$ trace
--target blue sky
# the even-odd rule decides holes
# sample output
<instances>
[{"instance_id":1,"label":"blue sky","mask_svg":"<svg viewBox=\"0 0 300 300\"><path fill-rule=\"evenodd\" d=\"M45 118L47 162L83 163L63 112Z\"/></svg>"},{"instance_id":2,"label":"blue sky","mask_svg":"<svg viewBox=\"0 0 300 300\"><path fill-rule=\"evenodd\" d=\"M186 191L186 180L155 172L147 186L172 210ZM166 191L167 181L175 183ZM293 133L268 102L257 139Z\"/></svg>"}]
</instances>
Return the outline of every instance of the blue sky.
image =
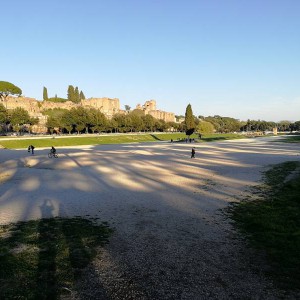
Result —
<instances>
[{"instance_id":1,"label":"blue sky","mask_svg":"<svg viewBox=\"0 0 300 300\"><path fill-rule=\"evenodd\" d=\"M155 99L159 109L184 115L186 106L190 102L195 115L218 115L234 117L241 120L256 119L275 121L285 120L300 121L300 0L188 0L184 1L154 0L54 0L48 1L26 0L10 0L1 2L1 38L0 57L1 63L0 80L11 82L20 87L26 96L42 99L43 86L47 87L49 96L66 97L68 85L78 86L84 93L86 97L101 97L120 98L121 108L128 104L133 108L139 103L143 104L146 100Z\"/></svg>"}]
</instances>

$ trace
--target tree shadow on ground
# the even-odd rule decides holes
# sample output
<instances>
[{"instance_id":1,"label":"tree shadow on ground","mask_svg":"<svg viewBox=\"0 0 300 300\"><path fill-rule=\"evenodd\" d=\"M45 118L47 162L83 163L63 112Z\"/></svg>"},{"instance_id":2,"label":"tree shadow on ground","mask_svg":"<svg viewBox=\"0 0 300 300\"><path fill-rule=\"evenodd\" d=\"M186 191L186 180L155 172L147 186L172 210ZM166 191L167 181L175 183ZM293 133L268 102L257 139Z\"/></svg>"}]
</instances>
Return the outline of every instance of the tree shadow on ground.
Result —
<instances>
[{"instance_id":1,"label":"tree shadow on ground","mask_svg":"<svg viewBox=\"0 0 300 300\"><path fill-rule=\"evenodd\" d=\"M222 137L202 137L201 140L209 142L212 141L216 141L227 140L230 138Z\"/></svg>"},{"instance_id":2,"label":"tree shadow on ground","mask_svg":"<svg viewBox=\"0 0 300 300\"><path fill-rule=\"evenodd\" d=\"M74 290L77 278L80 278L81 272L93 259L96 254L95 248L106 244L112 231L106 224L97 225L90 220L78 217L74 218L49 218L0 226L0 248L1 252L0 261L1 265L0 276L1 287L0 294L0 299L59 299L62 294L69 294Z\"/></svg>"},{"instance_id":3,"label":"tree shadow on ground","mask_svg":"<svg viewBox=\"0 0 300 300\"><path fill-rule=\"evenodd\" d=\"M159 139L157 136L157 135L150 134L150 136L154 138L155 140L162 141L162 139Z\"/></svg>"}]
</instances>

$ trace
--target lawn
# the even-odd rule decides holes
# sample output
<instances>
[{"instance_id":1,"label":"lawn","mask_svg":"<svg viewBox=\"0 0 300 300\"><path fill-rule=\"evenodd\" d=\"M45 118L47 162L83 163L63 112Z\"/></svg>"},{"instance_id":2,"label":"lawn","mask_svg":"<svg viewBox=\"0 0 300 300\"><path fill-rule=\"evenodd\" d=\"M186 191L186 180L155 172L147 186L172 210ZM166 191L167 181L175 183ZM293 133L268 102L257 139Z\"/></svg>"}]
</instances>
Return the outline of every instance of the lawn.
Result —
<instances>
[{"instance_id":1,"label":"lawn","mask_svg":"<svg viewBox=\"0 0 300 300\"><path fill-rule=\"evenodd\" d=\"M247 238L252 245L264 251L267 255L271 268L270 274L279 285L284 288L300 288L300 186L300 163L296 161L277 165L265 173L264 183L253 190L253 199L248 199L238 204L233 206L231 213L236 225Z\"/></svg>"},{"instance_id":2,"label":"lawn","mask_svg":"<svg viewBox=\"0 0 300 300\"><path fill-rule=\"evenodd\" d=\"M22 139L22 138L11 140L0 140L0 144L5 148L11 149L20 148L27 148L31 144L36 147L48 147L55 146L53 147L64 146L92 145L107 144L132 143L135 142L148 142L155 141L155 139L149 135L110 135L108 136L92 136L68 137L42 138Z\"/></svg>"},{"instance_id":3,"label":"lawn","mask_svg":"<svg viewBox=\"0 0 300 300\"><path fill-rule=\"evenodd\" d=\"M295 136L297 135L293 136L287 136L286 139L283 140L283 142L292 143L300 143L300 135Z\"/></svg>"},{"instance_id":4,"label":"lawn","mask_svg":"<svg viewBox=\"0 0 300 300\"><path fill-rule=\"evenodd\" d=\"M11 140L8 140L4 138L0 138L0 144L3 148L12 149L27 148L31 144L36 147L48 147L55 146L53 147L66 146L91 145L110 144L133 143L137 143L161 141L171 141L171 139L175 142L182 142L187 136L183 133L161 133L149 134L123 134L99 135L87 136L83 135L72 137L57 137L53 138L49 136L48 138L27 138L17 137ZM223 134L203 135L200 141L197 134L193 134L190 138L194 138L198 142L208 142L213 141L233 139L240 138L244 138L244 136L236 134Z\"/></svg>"}]
</instances>

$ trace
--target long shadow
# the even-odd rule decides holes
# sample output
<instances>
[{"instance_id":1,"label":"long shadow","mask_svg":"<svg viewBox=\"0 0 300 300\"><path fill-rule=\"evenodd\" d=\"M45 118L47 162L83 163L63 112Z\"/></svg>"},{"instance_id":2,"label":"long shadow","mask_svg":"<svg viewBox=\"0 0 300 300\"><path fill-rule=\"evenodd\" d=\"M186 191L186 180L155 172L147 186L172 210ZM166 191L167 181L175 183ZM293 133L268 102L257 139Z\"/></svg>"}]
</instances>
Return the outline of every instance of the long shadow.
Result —
<instances>
[{"instance_id":1,"label":"long shadow","mask_svg":"<svg viewBox=\"0 0 300 300\"><path fill-rule=\"evenodd\" d=\"M63 222L61 229L66 241L67 247L69 250L69 260L74 279L74 288L78 288L78 282L82 282L86 281L82 277L84 270L90 263L95 257L97 253L96 248L98 246L102 246L108 242L108 237L99 234L99 227L94 225L90 220L79 218L72 218L67 222ZM97 294L100 295L103 300L108 298L107 293L103 285L99 281L97 284ZM83 243L83 238L86 240L90 240L92 242L87 245ZM79 287L80 293L84 294L86 292ZM94 275L97 276L96 272Z\"/></svg>"},{"instance_id":2,"label":"long shadow","mask_svg":"<svg viewBox=\"0 0 300 300\"><path fill-rule=\"evenodd\" d=\"M205 137L200 138L204 141L210 142L213 141L228 140L229 140L229 138L223 137L210 137L212 138Z\"/></svg>"},{"instance_id":3,"label":"long shadow","mask_svg":"<svg viewBox=\"0 0 300 300\"><path fill-rule=\"evenodd\" d=\"M35 299L57 299L59 294L56 275L56 263L57 249L55 241L59 239L59 233L60 229L55 218L48 218L53 216L53 212L54 208L52 202L46 199L40 207L42 218L38 225L37 231L39 235L38 242L39 253L37 270L36 287L37 287L36 292Z\"/></svg>"},{"instance_id":4,"label":"long shadow","mask_svg":"<svg viewBox=\"0 0 300 300\"><path fill-rule=\"evenodd\" d=\"M150 136L151 136L156 140L161 141L163 141L156 136L157 135L150 134Z\"/></svg>"}]
</instances>

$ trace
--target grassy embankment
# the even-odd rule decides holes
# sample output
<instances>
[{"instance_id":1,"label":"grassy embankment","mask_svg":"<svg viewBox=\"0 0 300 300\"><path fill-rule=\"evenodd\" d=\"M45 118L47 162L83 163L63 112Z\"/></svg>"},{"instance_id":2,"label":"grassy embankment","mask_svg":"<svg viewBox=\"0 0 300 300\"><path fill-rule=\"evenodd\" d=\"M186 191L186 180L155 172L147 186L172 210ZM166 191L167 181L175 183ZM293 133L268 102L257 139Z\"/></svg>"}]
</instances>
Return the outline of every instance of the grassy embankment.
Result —
<instances>
[{"instance_id":1,"label":"grassy embankment","mask_svg":"<svg viewBox=\"0 0 300 300\"><path fill-rule=\"evenodd\" d=\"M280 140L287 143L300 143L300 135L295 136L297 135L293 136L287 136L284 140Z\"/></svg>"},{"instance_id":2,"label":"grassy embankment","mask_svg":"<svg viewBox=\"0 0 300 300\"><path fill-rule=\"evenodd\" d=\"M277 165L265 173L264 183L253 191L252 198L233 206L232 213L232 217L236 225L246 236L252 245L264 251L267 255L271 268L270 274L280 287L285 288L300 288L300 162L294 161Z\"/></svg>"},{"instance_id":3,"label":"grassy embankment","mask_svg":"<svg viewBox=\"0 0 300 300\"><path fill-rule=\"evenodd\" d=\"M25 148L32 144L36 147L48 147L55 146L53 147L66 146L89 145L111 144L132 143L152 142L157 141L170 141L172 138L174 142L178 142L187 136L183 133L165 133L160 134L120 134L103 136L99 135L95 136L86 136L82 135L73 137L59 137L53 138L49 136L49 138L27 138L17 137L10 140L5 139L0 139L0 145L4 148L10 149ZM197 142L213 141L233 139L243 138L245 137L237 134L218 134L204 135L201 140L198 140L198 135L194 134L190 137L197 139Z\"/></svg>"},{"instance_id":4,"label":"grassy embankment","mask_svg":"<svg viewBox=\"0 0 300 300\"><path fill-rule=\"evenodd\" d=\"M61 295L69 295L75 288L76 280L80 278L82 269L88 265L96 255L96 247L102 246L107 243L109 237L112 232L105 222L98 226L91 221L77 217L70 219L57 218L45 219L0 226L0 299L61 299Z\"/></svg>"}]
</instances>

